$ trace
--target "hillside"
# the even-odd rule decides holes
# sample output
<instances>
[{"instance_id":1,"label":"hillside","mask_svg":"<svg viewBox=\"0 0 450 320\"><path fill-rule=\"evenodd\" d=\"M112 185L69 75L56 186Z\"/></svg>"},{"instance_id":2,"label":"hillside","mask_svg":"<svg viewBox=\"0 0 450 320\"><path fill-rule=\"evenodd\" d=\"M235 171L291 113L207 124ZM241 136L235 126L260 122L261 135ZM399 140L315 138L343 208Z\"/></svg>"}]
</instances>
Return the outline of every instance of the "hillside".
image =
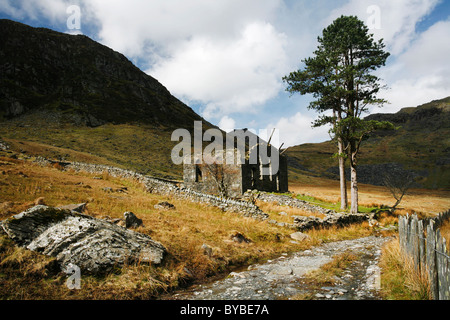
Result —
<instances>
[{"instance_id":1,"label":"hillside","mask_svg":"<svg viewBox=\"0 0 450 320\"><path fill-rule=\"evenodd\" d=\"M366 184L381 185L381 173L390 170L407 170L414 174L417 187L434 189L439 188L450 189L450 97L434 101L417 107L405 108L394 114L377 114L369 115L366 119L392 122L399 129L392 131L382 131L374 133L362 144L359 163L359 181ZM291 177L295 179L298 174L338 179L338 173L337 160L331 157L336 152L336 148L332 141L315 144L305 144L289 148L286 152L289 158L289 164L291 168Z\"/></svg>"},{"instance_id":2,"label":"hillside","mask_svg":"<svg viewBox=\"0 0 450 320\"><path fill-rule=\"evenodd\" d=\"M195 121L204 121L206 127L212 126L169 92L162 84L133 65L125 56L82 35L69 35L42 28L34 28L9 20L0 20L0 41L2 45L0 49L0 137L18 151L22 150L31 154L64 158L68 160L78 160L80 154L96 162L111 163L155 175L180 177L180 168L173 166L170 160L170 152L174 144L170 138L172 131L178 128L192 129Z\"/></svg>"}]
</instances>

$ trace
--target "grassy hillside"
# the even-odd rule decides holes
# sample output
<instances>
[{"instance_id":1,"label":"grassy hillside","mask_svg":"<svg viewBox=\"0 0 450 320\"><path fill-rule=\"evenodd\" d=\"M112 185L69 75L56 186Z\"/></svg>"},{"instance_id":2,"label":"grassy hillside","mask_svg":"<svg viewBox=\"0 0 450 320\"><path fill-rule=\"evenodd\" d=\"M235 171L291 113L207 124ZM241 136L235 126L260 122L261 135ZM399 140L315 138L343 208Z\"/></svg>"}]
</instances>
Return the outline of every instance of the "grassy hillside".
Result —
<instances>
[{"instance_id":1,"label":"grassy hillside","mask_svg":"<svg viewBox=\"0 0 450 320\"><path fill-rule=\"evenodd\" d=\"M97 217L123 218L123 212L130 211L143 220L144 227L139 227L137 231L148 235L165 246L169 253L164 263L157 267L140 264L127 266L103 277L82 276L82 290L69 290L65 285L67 276L59 272L53 259L16 246L6 237L0 234L0 299L149 299L169 290L193 281L202 281L211 276L256 262L277 257L284 253L294 252L325 242L366 236L373 233L367 222L344 229L313 230L307 233L311 238L300 243L293 243L289 235L294 231L266 222L243 217L238 214L222 212L219 208L147 193L142 185L132 180L113 178L105 174L101 176L60 170L54 167L42 167L27 161L10 158L7 153L0 152L0 221L40 203L53 206L87 202L87 214ZM153 207L163 200L175 205L175 210L164 210ZM240 243L232 241L232 236L237 233L244 235L251 243ZM204 254L203 243L212 248L212 256ZM120 189L122 192L105 192L103 188Z\"/></svg>"},{"instance_id":2,"label":"grassy hillside","mask_svg":"<svg viewBox=\"0 0 450 320\"><path fill-rule=\"evenodd\" d=\"M165 178L178 179L182 178L182 168L173 164L171 160L171 150L176 143L171 141L172 129L141 124L107 124L94 128L86 126L75 126L70 124L54 126L35 125L40 119L36 119L33 125L29 125L30 119L23 121L17 120L5 122L0 128L0 138L9 144L12 150L25 153L31 156L42 156L48 158L111 165L134 170L142 173Z\"/></svg>"},{"instance_id":3,"label":"grassy hillside","mask_svg":"<svg viewBox=\"0 0 450 320\"><path fill-rule=\"evenodd\" d=\"M185 126L196 120L202 120L194 111L176 98L158 81L137 68L123 55L82 35L70 35L43 28L35 28L16 22L2 19L0 23L0 41L2 45L0 49L0 118L9 119L33 110L45 110L51 112L59 112L68 120L78 125L96 126L106 123L123 124L137 121L148 124L161 125L169 124L175 127Z\"/></svg>"},{"instance_id":4,"label":"grassy hillside","mask_svg":"<svg viewBox=\"0 0 450 320\"><path fill-rule=\"evenodd\" d=\"M203 121L205 130L213 126L175 97L157 80L138 69L123 55L84 36L69 35L42 28L34 28L9 20L0 20L0 43L0 139L10 144L12 149L19 152L23 151L32 156L41 156L76 161L109 164L164 178L181 179L182 168L174 165L171 160L171 151L175 143L170 140L174 129L183 128L193 132L194 121Z\"/></svg>"},{"instance_id":5,"label":"grassy hillside","mask_svg":"<svg viewBox=\"0 0 450 320\"><path fill-rule=\"evenodd\" d=\"M405 108L395 114L377 114L371 115L366 119L390 121L400 129L396 130L377 132L370 135L362 145L359 158L359 176L361 182L371 184L380 185L381 173L395 168L399 168L413 172L416 177L416 187L450 189L450 97L444 99L431 102L415 108ZM337 159L332 158L337 149L332 141L316 144L305 144L289 148L286 153L289 157L289 163L291 167L291 176L294 180L298 174L303 174L338 179Z\"/></svg>"}]
</instances>

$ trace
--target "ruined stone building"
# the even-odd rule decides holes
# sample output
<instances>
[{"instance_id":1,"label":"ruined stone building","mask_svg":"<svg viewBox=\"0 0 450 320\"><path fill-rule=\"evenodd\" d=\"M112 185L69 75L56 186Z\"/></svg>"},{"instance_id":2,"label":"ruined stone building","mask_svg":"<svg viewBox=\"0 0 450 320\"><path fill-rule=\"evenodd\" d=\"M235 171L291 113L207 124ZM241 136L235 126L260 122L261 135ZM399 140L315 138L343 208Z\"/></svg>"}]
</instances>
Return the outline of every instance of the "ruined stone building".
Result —
<instances>
[{"instance_id":1,"label":"ruined stone building","mask_svg":"<svg viewBox=\"0 0 450 320\"><path fill-rule=\"evenodd\" d=\"M270 192L288 192L288 183L287 160L285 156L281 154L278 149L264 141L246 129L243 129L246 138L244 148L240 149L236 146L232 149L225 149L215 154L216 159L221 159L222 161L208 164L203 161L192 161L192 163L185 163L183 169L184 182L182 186L200 192L236 198L238 198L244 193L249 190L254 190ZM232 163L225 161L227 156L232 156L235 160L242 159L242 161L235 161Z\"/></svg>"}]
</instances>

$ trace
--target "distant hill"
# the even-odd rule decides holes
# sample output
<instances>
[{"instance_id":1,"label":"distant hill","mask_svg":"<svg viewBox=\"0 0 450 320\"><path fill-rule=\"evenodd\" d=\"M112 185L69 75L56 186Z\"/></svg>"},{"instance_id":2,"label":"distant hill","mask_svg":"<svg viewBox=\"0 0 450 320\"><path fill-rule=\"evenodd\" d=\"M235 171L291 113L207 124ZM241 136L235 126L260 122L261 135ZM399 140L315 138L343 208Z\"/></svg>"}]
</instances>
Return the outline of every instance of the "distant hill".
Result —
<instances>
[{"instance_id":1,"label":"distant hill","mask_svg":"<svg viewBox=\"0 0 450 320\"><path fill-rule=\"evenodd\" d=\"M368 184L381 185L382 173L391 170L406 170L414 173L417 187L450 189L450 96L441 100L433 101L417 107L405 108L394 114L374 114L367 117L368 120L391 121L399 130L380 131L372 134L362 145L359 161L359 182ZM296 173L338 179L338 172L337 159L331 157L336 151L336 147L331 141L322 143L316 144L305 144L289 148L286 152L289 158L289 163L291 170L291 177L295 177Z\"/></svg>"},{"instance_id":2,"label":"distant hill","mask_svg":"<svg viewBox=\"0 0 450 320\"><path fill-rule=\"evenodd\" d=\"M175 97L158 81L140 70L121 54L82 35L70 35L43 28L35 28L9 20L0 20L0 137L17 149L30 153L74 160L82 153L98 162L113 163L145 173L167 176L181 177L180 168L173 165L170 160L170 151L174 144L170 138L172 131L178 128L192 130L194 121L204 121L205 128L214 127Z\"/></svg>"}]
</instances>

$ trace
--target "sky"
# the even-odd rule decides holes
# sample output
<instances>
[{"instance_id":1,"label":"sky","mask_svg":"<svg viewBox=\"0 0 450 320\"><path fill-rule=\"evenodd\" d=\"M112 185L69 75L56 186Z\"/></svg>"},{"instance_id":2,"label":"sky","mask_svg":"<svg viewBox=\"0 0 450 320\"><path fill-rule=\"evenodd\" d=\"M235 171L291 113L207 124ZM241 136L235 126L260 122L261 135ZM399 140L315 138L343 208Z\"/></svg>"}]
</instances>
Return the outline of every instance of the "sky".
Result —
<instances>
[{"instance_id":1,"label":"sky","mask_svg":"<svg viewBox=\"0 0 450 320\"><path fill-rule=\"evenodd\" d=\"M329 140L328 127L312 128L311 124L319 115L307 107L314 97L288 93L282 79L291 72L303 68L302 60L312 56L317 46L317 38L328 25L342 15L355 15L365 22L376 40L382 39L391 55L385 66L375 72L387 87L378 96L389 101L383 108L372 107L369 113L394 113L405 107L412 107L450 95L450 0L319 0L313 1L299 0L95 0L0 0L0 17L14 20L36 27L45 27L62 32L85 35L123 54L139 68L159 81L174 95L207 120L227 131L237 128L248 128L257 133L277 129L277 145L284 143L284 147Z\"/></svg>"}]
</instances>

